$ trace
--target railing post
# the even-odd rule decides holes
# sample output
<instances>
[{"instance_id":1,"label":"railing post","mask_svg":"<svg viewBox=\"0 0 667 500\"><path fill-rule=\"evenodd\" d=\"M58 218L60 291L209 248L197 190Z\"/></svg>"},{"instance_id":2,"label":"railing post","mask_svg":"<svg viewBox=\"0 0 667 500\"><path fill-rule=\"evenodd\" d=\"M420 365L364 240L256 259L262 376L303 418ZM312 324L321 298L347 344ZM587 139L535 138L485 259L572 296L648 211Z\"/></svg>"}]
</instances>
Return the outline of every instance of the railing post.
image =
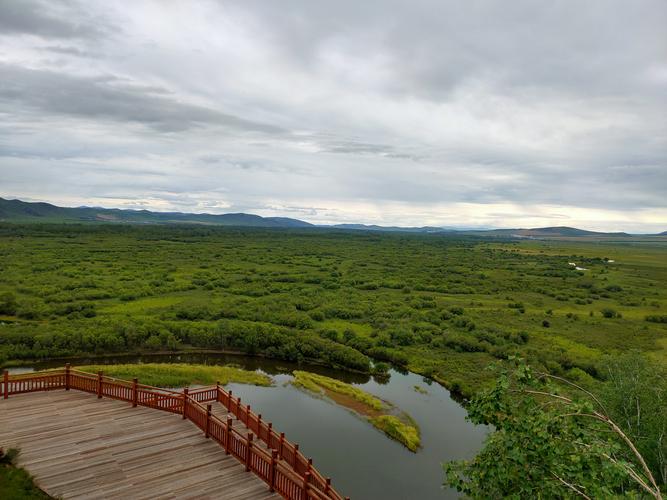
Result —
<instances>
[{"instance_id":1,"label":"railing post","mask_svg":"<svg viewBox=\"0 0 667 500\"><path fill-rule=\"evenodd\" d=\"M248 405L246 405L246 419L245 424L247 428L250 418L251 407L248 403Z\"/></svg>"},{"instance_id":2,"label":"railing post","mask_svg":"<svg viewBox=\"0 0 667 500\"><path fill-rule=\"evenodd\" d=\"M302 495L303 500L308 500L308 493L311 473L310 472L306 472L303 478L303 497Z\"/></svg>"},{"instance_id":3,"label":"railing post","mask_svg":"<svg viewBox=\"0 0 667 500\"><path fill-rule=\"evenodd\" d=\"M262 415L258 414L257 417L257 435L260 440L262 440L261 435L261 434Z\"/></svg>"},{"instance_id":4,"label":"railing post","mask_svg":"<svg viewBox=\"0 0 667 500\"><path fill-rule=\"evenodd\" d=\"M187 387L183 389L183 409L182 418L186 420L186 410L187 406L188 396L189 389Z\"/></svg>"},{"instance_id":5,"label":"railing post","mask_svg":"<svg viewBox=\"0 0 667 500\"><path fill-rule=\"evenodd\" d=\"M8 370L4 370L3 373L3 397L4 399L8 399L9 391L9 374Z\"/></svg>"},{"instance_id":6,"label":"railing post","mask_svg":"<svg viewBox=\"0 0 667 500\"><path fill-rule=\"evenodd\" d=\"M97 384L97 396L98 398L102 398L103 386L103 373L100 369L100 371L98 371Z\"/></svg>"},{"instance_id":7,"label":"railing post","mask_svg":"<svg viewBox=\"0 0 667 500\"><path fill-rule=\"evenodd\" d=\"M228 392L228 399L226 407L227 408L229 412L231 412L232 400L232 391L231 388Z\"/></svg>"},{"instance_id":8,"label":"railing post","mask_svg":"<svg viewBox=\"0 0 667 500\"><path fill-rule=\"evenodd\" d=\"M275 450L271 450L271 461L269 475L270 475L269 480L269 487L271 492L275 492L275 483L278 452Z\"/></svg>"},{"instance_id":9,"label":"railing post","mask_svg":"<svg viewBox=\"0 0 667 500\"><path fill-rule=\"evenodd\" d=\"M309 458L307 464L307 472L310 473L311 473L312 469L312 462L313 462L312 458Z\"/></svg>"},{"instance_id":10,"label":"railing post","mask_svg":"<svg viewBox=\"0 0 667 500\"><path fill-rule=\"evenodd\" d=\"M292 467L296 469L297 459L298 461L299 449L299 444L294 443L294 449L293 462L291 465Z\"/></svg>"},{"instance_id":11,"label":"railing post","mask_svg":"<svg viewBox=\"0 0 667 500\"><path fill-rule=\"evenodd\" d=\"M220 383L218 380L216 383L216 402L220 402Z\"/></svg>"},{"instance_id":12,"label":"railing post","mask_svg":"<svg viewBox=\"0 0 667 500\"><path fill-rule=\"evenodd\" d=\"M213 405L209 404L207 406L206 418L205 437L209 439L210 429L210 420L211 416L212 406Z\"/></svg>"},{"instance_id":13,"label":"railing post","mask_svg":"<svg viewBox=\"0 0 667 500\"><path fill-rule=\"evenodd\" d=\"M71 367L70 363L66 363L65 368L65 387L66 391L70 391L70 371Z\"/></svg>"},{"instance_id":14,"label":"railing post","mask_svg":"<svg viewBox=\"0 0 667 500\"><path fill-rule=\"evenodd\" d=\"M133 407L137 407L138 403L138 379L134 377L132 384L132 403Z\"/></svg>"},{"instance_id":15,"label":"railing post","mask_svg":"<svg viewBox=\"0 0 667 500\"><path fill-rule=\"evenodd\" d=\"M326 478L325 481L325 489L324 493L328 495L328 494L331 490L331 478Z\"/></svg>"},{"instance_id":16,"label":"railing post","mask_svg":"<svg viewBox=\"0 0 667 500\"><path fill-rule=\"evenodd\" d=\"M248 431L247 438L246 463L246 472L249 472L251 469L251 458L252 450L253 438L253 434L249 432Z\"/></svg>"},{"instance_id":17,"label":"railing post","mask_svg":"<svg viewBox=\"0 0 667 500\"><path fill-rule=\"evenodd\" d=\"M241 403L241 397L237 398L236 407L236 412L232 412L238 419L239 413L239 411Z\"/></svg>"},{"instance_id":18,"label":"railing post","mask_svg":"<svg viewBox=\"0 0 667 500\"><path fill-rule=\"evenodd\" d=\"M270 422L268 423L267 424L267 444L271 450L272 448L273 450L272 441L272 431L273 433L272 427L272 423Z\"/></svg>"},{"instance_id":19,"label":"railing post","mask_svg":"<svg viewBox=\"0 0 667 500\"><path fill-rule=\"evenodd\" d=\"M232 426L232 418L229 416L227 417L226 430L225 451L228 456L230 453L231 442Z\"/></svg>"},{"instance_id":20,"label":"railing post","mask_svg":"<svg viewBox=\"0 0 667 500\"><path fill-rule=\"evenodd\" d=\"M285 436L284 432L281 432L280 434L279 447L279 454L282 459L283 457L283 451Z\"/></svg>"}]
</instances>

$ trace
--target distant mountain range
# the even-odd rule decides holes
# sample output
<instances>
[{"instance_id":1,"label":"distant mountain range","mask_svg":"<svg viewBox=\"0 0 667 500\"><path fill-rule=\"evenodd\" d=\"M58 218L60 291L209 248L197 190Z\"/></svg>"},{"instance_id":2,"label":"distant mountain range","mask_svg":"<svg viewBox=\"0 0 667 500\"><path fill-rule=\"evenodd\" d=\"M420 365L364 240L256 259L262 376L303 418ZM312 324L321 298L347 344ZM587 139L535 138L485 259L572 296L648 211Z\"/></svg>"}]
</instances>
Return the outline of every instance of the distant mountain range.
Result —
<instances>
[{"instance_id":1,"label":"distant mountain range","mask_svg":"<svg viewBox=\"0 0 667 500\"><path fill-rule=\"evenodd\" d=\"M18 222L22 223L39 222L86 222L142 224L191 224L275 228L324 228L344 230L367 231L456 234L491 237L539 239L551 238L614 237L626 237L637 236L621 232L611 233L589 231L565 226L525 229L462 230L449 228L427 226L419 227L405 227L356 224L342 224L326 226L319 226L297 219L281 217L263 217L247 213L213 214L201 214L174 212L156 212L144 210L110 209L94 207L60 207L47 203L35 203L0 198L0 222ZM659 234L645 236L667 236L666 231Z\"/></svg>"},{"instance_id":2,"label":"distant mountain range","mask_svg":"<svg viewBox=\"0 0 667 500\"><path fill-rule=\"evenodd\" d=\"M295 219L280 217L262 217L257 215L241 213L234 213L218 215L212 214L198 214L175 212L154 212L146 210L133 210L111 209L92 207L78 207L74 208L60 207L47 203L34 203L0 198L0 220L18 222L101 222L147 224L200 224L234 226L288 228L314 227L310 223Z\"/></svg>"},{"instance_id":3,"label":"distant mountain range","mask_svg":"<svg viewBox=\"0 0 667 500\"><path fill-rule=\"evenodd\" d=\"M417 232L421 233L436 232L442 232L447 230L446 228L425 226L421 227L409 227L387 226L370 225L360 224L336 224L338 225L325 226L327 227L339 229L354 230L380 231L391 232Z\"/></svg>"}]
</instances>

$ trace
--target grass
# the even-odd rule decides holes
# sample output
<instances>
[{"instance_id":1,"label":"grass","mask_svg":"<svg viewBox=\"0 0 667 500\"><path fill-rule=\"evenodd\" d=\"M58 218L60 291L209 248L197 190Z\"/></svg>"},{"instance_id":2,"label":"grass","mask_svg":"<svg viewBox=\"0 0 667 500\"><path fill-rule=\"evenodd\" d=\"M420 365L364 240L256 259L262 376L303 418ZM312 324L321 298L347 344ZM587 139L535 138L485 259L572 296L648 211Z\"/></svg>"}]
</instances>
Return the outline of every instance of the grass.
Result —
<instances>
[{"instance_id":1,"label":"grass","mask_svg":"<svg viewBox=\"0 0 667 500\"><path fill-rule=\"evenodd\" d=\"M382 415L382 416L371 418L370 422L377 428L393 439L401 443L411 451L416 452L420 446L420 433L417 426L406 424L397 417L393 415Z\"/></svg>"},{"instance_id":2,"label":"grass","mask_svg":"<svg viewBox=\"0 0 667 500\"><path fill-rule=\"evenodd\" d=\"M219 381L223 385L230 383L238 383L262 386L270 386L272 382L271 378L265 374L246 370L231 366L201 365L193 364L148 363L144 364L91 365L75 367L76 369L88 372L96 373L101 370L108 376L125 380L139 379L140 383L158 387L183 387L191 385L212 385Z\"/></svg>"},{"instance_id":3,"label":"grass","mask_svg":"<svg viewBox=\"0 0 667 500\"><path fill-rule=\"evenodd\" d=\"M326 396L337 404L343 406L359 416L365 419L386 435L404 445L412 452L416 452L420 445L420 430L412 418L389 403L345 382L308 372L296 370L292 384L319 396Z\"/></svg>"},{"instance_id":4,"label":"grass","mask_svg":"<svg viewBox=\"0 0 667 500\"><path fill-rule=\"evenodd\" d=\"M369 409L375 411L381 411L387 409L387 405L380 399L362 390L347 383L328 377L308 372L297 370L293 372L294 376L293 385L304 388L316 394L321 393L323 389L334 394L347 396L367 407Z\"/></svg>"},{"instance_id":5,"label":"grass","mask_svg":"<svg viewBox=\"0 0 667 500\"><path fill-rule=\"evenodd\" d=\"M14 465L14 461L19 452L15 449L9 449L4 456L0 453L0 498L10 500L44 500L52 498L36 486L30 474L25 470Z\"/></svg>"}]
</instances>

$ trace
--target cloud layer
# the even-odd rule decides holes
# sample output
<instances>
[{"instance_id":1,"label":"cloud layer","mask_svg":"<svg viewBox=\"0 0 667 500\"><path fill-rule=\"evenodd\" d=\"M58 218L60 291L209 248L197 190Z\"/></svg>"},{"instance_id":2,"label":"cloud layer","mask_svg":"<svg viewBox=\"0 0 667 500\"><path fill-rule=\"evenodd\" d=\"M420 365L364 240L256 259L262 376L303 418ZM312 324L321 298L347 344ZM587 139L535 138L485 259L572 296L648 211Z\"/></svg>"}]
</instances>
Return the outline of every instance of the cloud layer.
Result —
<instances>
[{"instance_id":1,"label":"cloud layer","mask_svg":"<svg viewBox=\"0 0 667 500\"><path fill-rule=\"evenodd\" d=\"M0 195L61 203L208 212L246 211L260 214L299 217L315 223L358 222L398 225L436 225L478 227L569 225L605 230L651 231L667 229L667 4L661 0L565 0L547 4L528 0L459 2L378 0L363 2L260 1L158 2L0 1Z\"/></svg>"}]
</instances>

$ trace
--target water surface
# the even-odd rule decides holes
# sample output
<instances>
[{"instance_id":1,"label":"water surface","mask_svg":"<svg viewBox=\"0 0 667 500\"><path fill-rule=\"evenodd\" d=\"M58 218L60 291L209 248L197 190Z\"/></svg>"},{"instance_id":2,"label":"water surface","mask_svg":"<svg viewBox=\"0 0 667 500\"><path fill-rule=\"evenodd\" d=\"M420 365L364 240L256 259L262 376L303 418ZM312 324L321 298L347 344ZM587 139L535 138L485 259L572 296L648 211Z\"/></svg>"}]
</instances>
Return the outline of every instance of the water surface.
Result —
<instances>
[{"instance_id":1,"label":"water surface","mask_svg":"<svg viewBox=\"0 0 667 500\"><path fill-rule=\"evenodd\" d=\"M276 384L272 387L260 387L231 383L226 387L247 402L279 431L283 431L291 442L299 443L304 454L314 458L314 464L323 475L332 477L338 491L355 499L441 499L458 497L455 491L441 488L443 477L442 461L473 457L480 448L487 431L484 427L474 426L465 420L466 412L450 395L445 388L414 373L391 370L389 380L384 384L367 376L315 366L299 366L284 362L260 358L217 354L185 354L181 355L152 355L69 360L73 365L139 362L183 362L210 364L235 364L247 369L260 370L272 376ZM290 385L290 373L297 368L312 371L351 383L398 406L412 416L421 429L422 447L416 454L411 452L344 408L313 396ZM37 364L26 370L63 366L63 361L51 361ZM426 394L417 393L415 386L425 390Z\"/></svg>"}]
</instances>

